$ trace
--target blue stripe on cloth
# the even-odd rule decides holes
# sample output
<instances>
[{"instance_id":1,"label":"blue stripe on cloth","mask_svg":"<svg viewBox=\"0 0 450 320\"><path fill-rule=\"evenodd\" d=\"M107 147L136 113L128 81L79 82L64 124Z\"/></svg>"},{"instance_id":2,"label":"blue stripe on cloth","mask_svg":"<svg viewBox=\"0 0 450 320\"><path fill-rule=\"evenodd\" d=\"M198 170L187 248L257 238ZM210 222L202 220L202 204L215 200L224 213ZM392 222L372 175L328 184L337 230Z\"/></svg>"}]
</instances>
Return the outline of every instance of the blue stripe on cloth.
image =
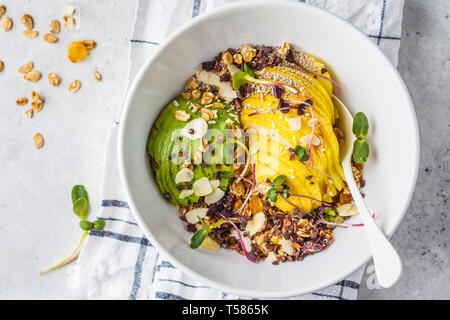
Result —
<instances>
[{"instance_id":1,"label":"blue stripe on cloth","mask_svg":"<svg viewBox=\"0 0 450 320\"><path fill-rule=\"evenodd\" d=\"M379 32L377 40L377 44L380 45L383 29L385 14L386 4L386 0L383 0L383 4L381 13L380 26Z\"/></svg>"},{"instance_id":2,"label":"blue stripe on cloth","mask_svg":"<svg viewBox=\"0 0 450 320\"><path fill-rule=\"evenodd\" d=\"M159 271L158 258L159 260L159 252L158 252L156 257L154 267L153 265L152 279L152 283L153 285L156 273L157 272Z\"/></svg>"},{"instance_id":3,"label":"blue stripe on cloth","mask_svg":"<svg viewBox=\"0 0 450 320\"><path fill-rule=\"evenodd\" d=\"M154 45L160 45L160 43L151 41L136 39L130 39L129 41L133 43L142 43Z\"/></svg>"},{"instance_id":4,"label":"blue stripe on cloth","mask_svg":"<svg viewBox=\"0 0 450 320\"><path fill-rule=\"evenodd\" d=\"M181 281L169 279L159 279L159 281L166 282L178 283L179 284L186 287L193 288L203 288L210 289L210 287L206 286L198 286L185 283Z\"/></svg>"},{"instance_id":5,"label":"blue stripe on cloth","mask_svg":"<svg viewBox=\"0 0 450 320\"><path fill-rule=\"evenodd\" d=\"M144 237L140 238L114 232L101 230L103 231L97 230L90 230L89 232L89 236L105 237L110 238L121 241L131 243L138 243L146 246L153 247L151 243L145 238Z\"/></svg>"},{"instance_id":6,"label":"blue stripe on cloth","mask_svg":"<svg viewBox=\"0 0 450 320\"><path fill-rule=\"evenodd\" d=\"M360 286L361 285L356 282L349 280L343 280L337 284L339 285L350 288L355 289L359 289Z\"/></svg>"},{"instance_id":7,"label":"blue stripe on cloth","mask_svg":"<svg viewBox=\"0 0 450 320\"><path fill-rule=\"evenodd\" d=\"M201 0L193 0L193 6L192 17L194 17L198 16L200 12Z\"/></svg>"},{"instance_id":8,"label":"blue stripe on cloth","mask_svg":"<svg viewBox=\"0 0 450 320\"><path fill-rule=\"evenodd\" d=\"M180 296L173 294L165 292L159 292L159 291L155 293L155 297L158 299L169 300L186 300L186 299Z\"/></svg>"},{"instance_id":9,"label":"blue stripe on cloth","mask_svg":"<svg viewBox=\"0 0 450 320\"><path fill-rule=\"evenodd\" d=\"M147 247L144 243L141 242L141 246L140 246L135 266L134 278L132 287L129 296L129 300L135 300L136 298L137 292L139 291L141 284L142 266L145 258ZM141 238L144 239L146 238Z\"/></svg>"},{"instance_id":10,"label":"blue stripe on cloth","mask_svg":"<svg viewBox=\"0 0 450 320\"><path fill-rule=\"evenodd\" d=\"M128 203L124 201L118 200L112 200L104 199L106 200L102 200L101 206L104 207L116 207L125 208L129 209Z\"/></svg>"},{"instance_id":11,"label":"blue stripe on cloth","mask_svg":"<svg viewBox=\"0 0 450 320\"><path fill-rule=\"evenodd\" d=\"M317 296L319 296L333 299L340 300L347 300L343 298L342 297L333 295L325 294L314 292L313 292L310 294Z\"/></svg>"},{"instance_id":12,"label":"blue stripe on cloth","mask_svg":"<svg viewBox=\"0 0 450 320\"><path fill-rule=\"evenodd\" d=\"M97 219L112 221L123 222L128 224L135 225L137 226L138 224L137 223L126 220L116 218L106 217L97 217Z\"/></svg>"}]
</instances>

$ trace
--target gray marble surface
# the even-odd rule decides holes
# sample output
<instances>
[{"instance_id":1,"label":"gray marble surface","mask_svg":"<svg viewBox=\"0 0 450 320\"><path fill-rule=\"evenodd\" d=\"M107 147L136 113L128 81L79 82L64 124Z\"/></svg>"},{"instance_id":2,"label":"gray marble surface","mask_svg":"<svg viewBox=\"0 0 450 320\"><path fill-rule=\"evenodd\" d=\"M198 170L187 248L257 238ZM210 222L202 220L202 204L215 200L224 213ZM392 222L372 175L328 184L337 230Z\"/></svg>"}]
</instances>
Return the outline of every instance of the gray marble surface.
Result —
<instances>
[{"instance_id":1,"label":"gray marble surface","mask_svg":"<svg viewBox=\"0 0 450 320\"><path fill-rule=\"evenodd\" d=\"M0 59L5 62L5 71L0 74L0 152L0 209L2 220L0 227L0 299L65 299L73 297L65 284L70 267L39 278L39 270L68 254L80 236L77 220L71 213L70 190L75 183L83 183L88 189L92 206L91 217L100 207L100 186L106 135L120 103L126 78L129 36L136 0L118 0L98 1L80 0L73 2L81 7L80 29L61 32L59 44L50 45L41 40L50 20L61 17L66 0L27 1L1 0L16 24L10 33L0 32ZM414 101L421 132L421 165L416 191L405 219L392 239L405 264L405 272L400 282L390 289L373 289L372 274L366 274L361 285L359 299L424 299L450 298L449 249L447 243L450 228L448 204L450 184L450 106L450 2L445 0L405 0L403 31L399 63L399 69L407 84ZM17 72L17 68L32 59L45 77L49 71L62 75L63 81L59 88L50 87L45 78L36 84L26 83ZM89 58L78 65L71 65L65 57L67 45L70 41L93 38L99 45ZM14 102L18 97L29 94L34 88L46 97L45 108L31 120L24 117L25 109L17 107ZM39 39L24 39L19 17L26 12L35 16L36 27L41 33ZM39 130L44 136L46 143L42 150L33 149L32 135ZM75 96L67 92L68 83L75 78L82 80L82 88ZM91 75L98 68L105 79L97 84Z\"/></svg>"}]
</instances>

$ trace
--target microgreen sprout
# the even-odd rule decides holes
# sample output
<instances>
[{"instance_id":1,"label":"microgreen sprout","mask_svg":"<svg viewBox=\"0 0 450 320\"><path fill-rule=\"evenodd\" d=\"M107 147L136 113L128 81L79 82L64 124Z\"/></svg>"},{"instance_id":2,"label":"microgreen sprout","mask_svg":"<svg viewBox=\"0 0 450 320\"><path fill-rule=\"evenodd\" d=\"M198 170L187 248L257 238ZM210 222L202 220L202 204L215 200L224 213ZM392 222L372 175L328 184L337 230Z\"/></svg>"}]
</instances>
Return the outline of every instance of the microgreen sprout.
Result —
<instances>
[{"instance_id":1,"label":"microgreen sprout","mask_svg":"<svg viewBox=\"0 0 450 320\"><path fill-rule=\"evenodd\" d=\"M282 83L269 81L266 80L256 79L254 69L244 62L244 71L240 71L233 74L232 79L233 86L234 90L239 91L240 87L245 84L252 83L260 84L264 85L277 86L295 93L297 92L297 90L289 86Z\"/></svg>"},{"instance_id":2,"label":"microgreen sprout","mask_svg":"<svg viewBox=\"0 0 450 320\"><path fill-rule=\"evenodd\" d=\"M287 178L287 176L283 175L278 175L274 180L272 184L272 188L269 189L266 195L266 198L269 198L271 202L275 202L277 201L278 193L278 189L283 185Z\"/></svg>"},{"instance_id":3,"label":"microgreen sprout","mask_svg":"<svg viewBox=\"0 0 450 320\"><path fill-rule=\"evenodd\" d=\"M353 120L353 125L352 130L357 139L354 141L353 150L353 160L357 163L364 163L367 159L369 155L369 145L365 139L368 132L369 126L368 120L365 114L359 111L355 116Z\"/></svg>"},{"instance_id":4,"label":"microgreen sprout","mask_svg":"<svg viewBox=\"0 0 450 320\"><path fill-rule=\"evenodd\" d=\"M73 212L77 215L80 220L80 227L83 231L81 238L73 251L63 260L57 264L47 269L40 272L41 275L51 271L55 270L68 264L76 260L80 253L82 244L84 240L88 234L89 230L103 230L105 226L105 221L100 219L92 222L86 220L86 217L89 211L89 204L88 195L86 190L84 186L80 185L75 185L72 189L71 195L72 199L73 208Z\"/></svg>"},{"instance_id":5,"label":"microgreen sprout","mask_svg":"<svg viewBox=\"0 0 450 320\"><path fill-rule=\"evenodd\" d=\"M197 216L198 220L199 220L203 227L203 228L197 231L191 238L190 248L195 249L199 247L204 241L208 236L211 230L223 224L224 223L228 221L224 220L220 220L213 224L209 225L199 216Z\"/></svg>"}]
</instances>

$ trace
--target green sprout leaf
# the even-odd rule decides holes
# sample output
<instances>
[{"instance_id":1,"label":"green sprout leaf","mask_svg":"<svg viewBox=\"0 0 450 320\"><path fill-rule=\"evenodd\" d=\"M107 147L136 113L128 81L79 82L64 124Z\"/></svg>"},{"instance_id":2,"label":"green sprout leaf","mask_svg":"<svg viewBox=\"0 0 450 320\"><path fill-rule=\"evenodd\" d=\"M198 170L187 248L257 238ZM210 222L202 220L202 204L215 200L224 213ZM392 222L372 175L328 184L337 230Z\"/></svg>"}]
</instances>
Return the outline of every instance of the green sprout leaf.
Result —
<instances>
[{"instance_id":1,"label":"green sprout leaf","mask_svg":"<svg viewBox=\"0 0 450 320\"><path fill-rule=\"evenodd\" d=\"M309 159L309 157L308 153L306 149L298 145L297 145L294 150L294 152L297 156L299 160L299 161L303 162Z\"/></svg>"},{"instance_id":2,"label":"green sprout leaf","mask_svg":"<svg viewBox=\"0 0 450 320\"><path fill-rule=\"evenodd\" d=\"M255 72L253 68L246 63L244 63L244 72L248 73L251 77L255 77Z\"/></svg>"},{"instance_id":3,"label":"green sprout leaf","mask_svg":"<svg viewBox=\"0 0 450 320\"><path fill-rule=\"evenodd\" d=\"M93 222L93 228L94 230L98 230L100 231L104 229L105 225L105 221L102 219L98 219Z\"/></svg>"},{"instance_id":4,"label":"green sprout leaf","mask_svg":"<svg viewBox=\"0 0 450 320\"><path fill-rule=\"evenodd\" d=\"M363 112L358 112L355 116L353 120L353 125L352 130L355 136L359 139L364 139L366 136L368 132L369 126L368 120L366 116Z\"/></svg>"},{"instance_id":5,"label":"green sprout leaf","mask_svg":"<svg viewBox=\"0 0 450 320\"><path fill-rule=\"evenodd\" d=\"M231 181L231 177L222 177L220 181L220 185L219 186L221 187L228 188L228 185L229 187Z\"/></svg>"},{"instance_id":6,"label":"green sprout leaf","mask_svg":"<svg viewBox=\"0 0 450 320\"><path fill-rule=\"evenodd\" d=\"M83 220L85 221L80 221L79 226L80 224L81 229L85 231L88 231L93 229L93 223L89 221Z\"/></svg>"},{"instance_id":7,"label":"green sprout leaf","mask_svg":"<svg viewBox=\"0 0 450 320\"><path fill-rule=\"evenodd\" d=\"M86 190L83 185L75 185L72 190L71 197L72 195L73 211L80 219L80 220L84 221L89 210L89 204L88 195Z\"/></svg>"},{"instance_id":8,"label":"green sprout leaf","mask_svg":"<svg viewBox=\"0 0 450 320\"><path fill-rule=\"evenodd\" d=\"M277 189L287 180L287 176L283 175L280 175L274 179L273 184L273 188Z\"/></svg>"},{"instance_id":9,"label":"green sprout leaf","mask_svg":"<svg viewBox=\"0 0 450 320\"><path fill-rule=\"evenodd\" d=\"M284 198L289 198L290 196L290 192L289 194L290 189L289 186L285 185L283 187L282 194Z\"/></svg>"},{"instance_id":10,"label":"green sprout leaf","mask_svg":"<svg viewBox=\"0 0 450 320\"><path fill-rule=\"evenodd\" d=\"M327 207L325 208L324 209L324 213L328 216L336 216L336 212L332 209Z\"/></svg>"},{"instance_id":11,"label":"green sprout leaf","mask_svg":"<svg viewBox=\"0 0 450 320\"><path fill-rule=\"evenodd\" d=\"M369 144L364 140L357 139L354 143L353 148L353 160L357 163L364 163L367 159L369 155Z\"/></svg>"},{"instance_id":12,"label":"green sprout leaf","mask_svg":"<svg viewBox=\"0 0 450 320\"><path fill-rule=\"evenodd\" d=\"M206 229L200 229L192 236L190 246L191 249L195 249L199 247L207 237L209 233Z\"/></svg>"},{"instance_id":13,"label":"green sprout leaf","mask_svg":"<svg viewBox=\"0 0 450 320\"><path fill-rule=\"evenodd\" d=\"M277 201L278 191L274 188L270 188L272 189L269 189L266 195L266 198L270 198L271 203L272 202L276 202Z\"/></svg>"},{"instance_id":14,"label":"green sprout leaf","mask_svg":"<svg viewBox=\"0 0 450 320\"><path fill-rule=\"evenodd\" d=\"M239 90L241 86L250 82L248 77L251 77L248 73L241 71L237 72L232 76L233 89L237 91L239 91Z\"/></svg>"}]
</instances>

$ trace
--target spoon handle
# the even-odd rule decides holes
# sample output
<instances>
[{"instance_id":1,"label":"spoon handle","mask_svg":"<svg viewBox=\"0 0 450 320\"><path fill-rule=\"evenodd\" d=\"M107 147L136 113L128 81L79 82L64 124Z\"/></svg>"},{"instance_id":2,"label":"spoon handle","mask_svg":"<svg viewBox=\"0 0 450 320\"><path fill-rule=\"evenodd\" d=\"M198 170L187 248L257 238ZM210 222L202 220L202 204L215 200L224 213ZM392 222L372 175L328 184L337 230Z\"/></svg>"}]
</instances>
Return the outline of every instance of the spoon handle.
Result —
<instances>
[{"instance_id":1,"label":"spoon handle","mask_svg":"<svg viewBox=\"0 0 450 320\"><path fill-rule=\"evenodd\" d=\"M383 233L376 224L371 214L366 206L359 190L354 180L351 167L349 161L347 163L343 164L345 177L349 188L364 225L368 238L370 247L372 252L376 275L380 285L385 288L391 287L401 276L403 268L401 260L395 249Z\"/></svg>"}]
</instances>

